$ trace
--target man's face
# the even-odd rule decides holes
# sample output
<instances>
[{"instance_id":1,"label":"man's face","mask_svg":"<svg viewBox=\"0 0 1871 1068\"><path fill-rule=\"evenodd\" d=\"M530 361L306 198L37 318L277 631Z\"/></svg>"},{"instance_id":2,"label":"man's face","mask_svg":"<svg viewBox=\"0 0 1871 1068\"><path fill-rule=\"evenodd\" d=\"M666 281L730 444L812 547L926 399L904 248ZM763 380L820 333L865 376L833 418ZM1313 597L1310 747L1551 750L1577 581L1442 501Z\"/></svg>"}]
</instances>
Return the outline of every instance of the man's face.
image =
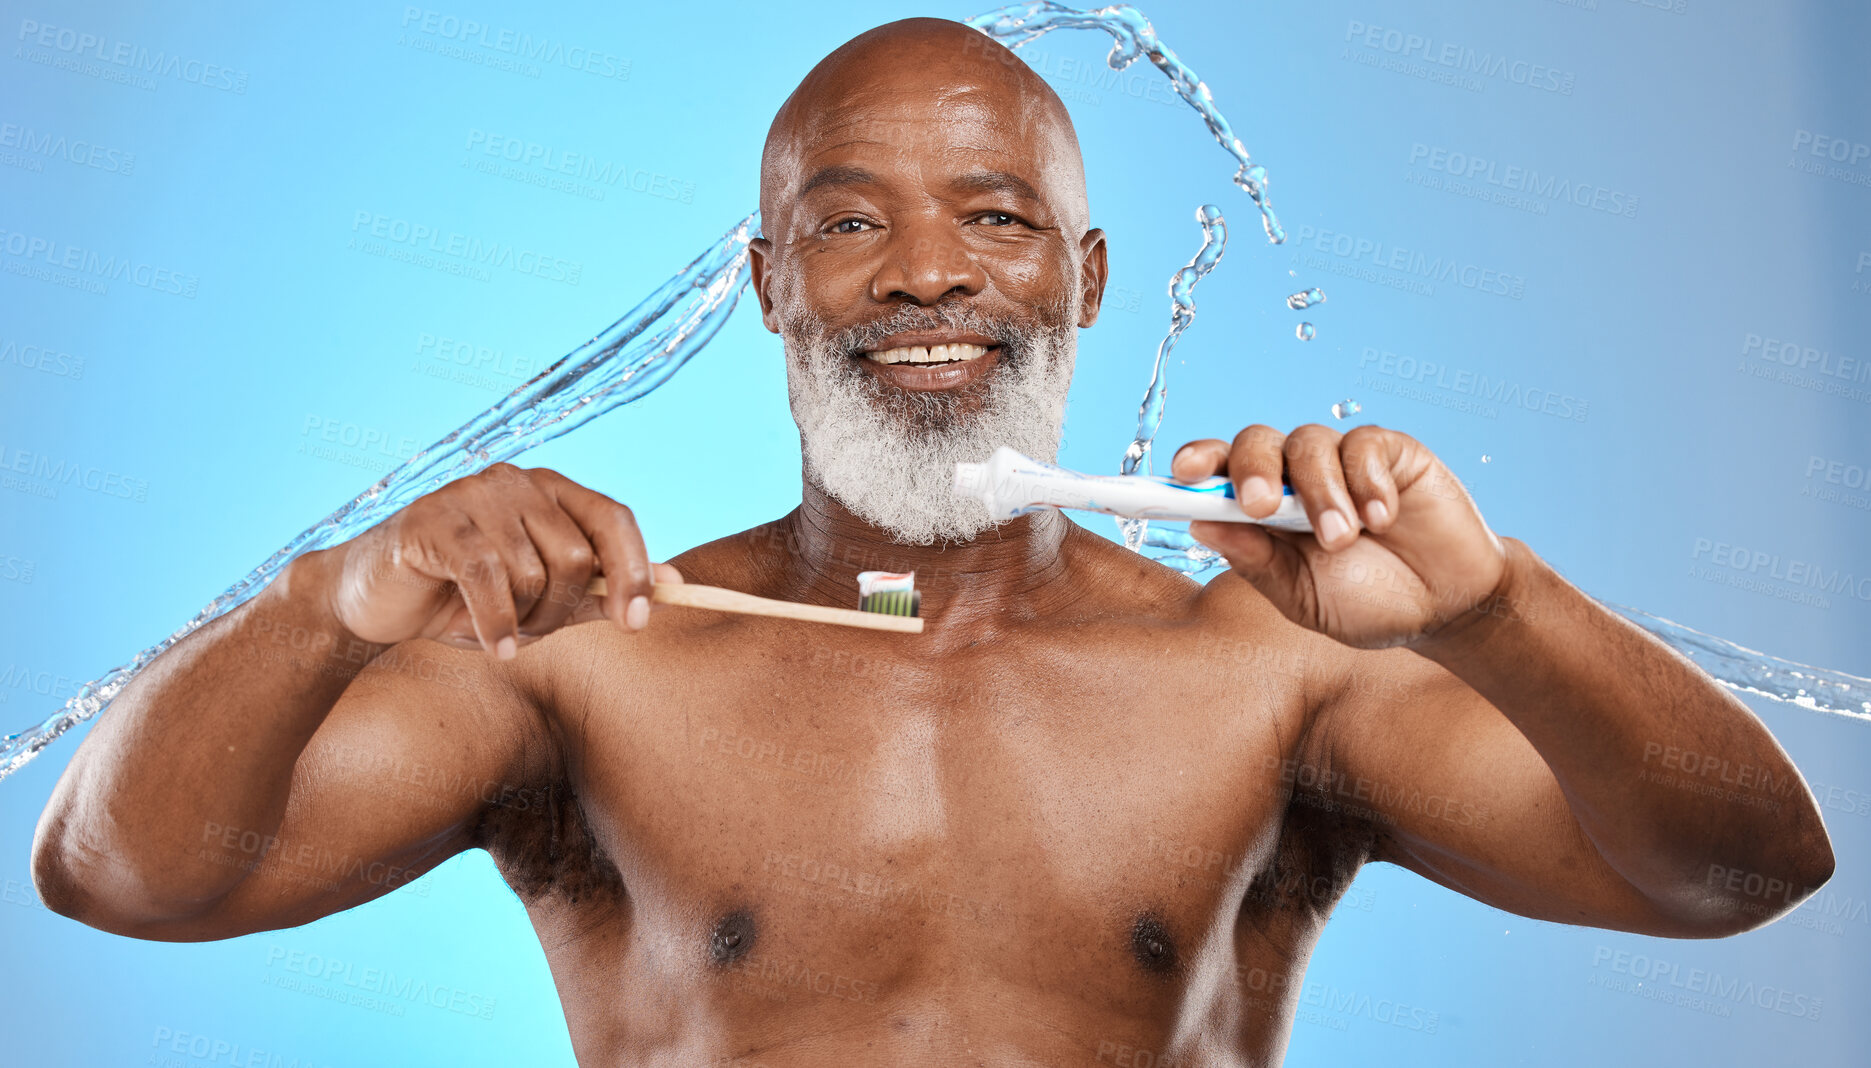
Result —
<instances>
[{"instance_id":1,"label":"man's face","mask_svg":"<svg viewBox=\"0 0 1871 1068\"><path fill-rule=\"evenodd\" d=\"M764 238L754 246L753 270L765 322L786 344L791 402L800 427L808 475L861 517L912 543L966 539L991 525L983 507L949 492L955 462L980 460L1002 443L1048 460L1056 453L1077 328L1094 322L1104 277L1102 234L1086 230L1083 186L1075 139L1013 71L980 67L1002 49L974 33L981 43L974 59L937 72L913 64L848 62L802 87L774 130L763 180Z\"/></svg>"}]
</instances>

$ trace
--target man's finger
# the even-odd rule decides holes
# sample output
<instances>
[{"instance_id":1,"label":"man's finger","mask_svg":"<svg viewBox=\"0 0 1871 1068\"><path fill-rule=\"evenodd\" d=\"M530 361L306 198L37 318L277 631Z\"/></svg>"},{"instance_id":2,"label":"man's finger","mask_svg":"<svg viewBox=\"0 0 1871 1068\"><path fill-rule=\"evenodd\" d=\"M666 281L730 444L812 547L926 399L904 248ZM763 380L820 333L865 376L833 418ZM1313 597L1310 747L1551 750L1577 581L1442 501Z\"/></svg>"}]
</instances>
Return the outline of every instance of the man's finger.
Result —
<instances>
[{"instance_id":1,"label":"man's finger","mask_svg":"<svg viewBox=\"0 0 1871 1068\"><path fill-rule=\"evenodd\" d=\"M1307 512L1317 542L1328 551L1340 549L1355 541L1359 524L1341 464L1339 446L1342 436L1338 431L1320 424L1308 424L1295 429L1283 446L1288 481Z\"/></svg>"},{"instance_id":2,"label":"man's finger","mask_svg":"<svg viewBox=\"0 0 1871 1068\"><path fill-rule=\"evenodd\" d=\"M1227 474L1228 450L1227 444L1217 439L1201 439L1184 444L1171 459L1171 472L1173 477L1182 482L1190 483L1219 474Z\"/></svg>"},{"instance_id":3,"label":"man's finger","mask_svg":"<svg viewBox=\"0 0 1871 1068\"><path fill-rule=\"evenodd\" d=\"M1339 449L1343 474L1356 511L1371 532L1382 533L1395 521L1399 506L1399 494L1394 475L1394 468L1403 448L1402 435L1373 425L1355 427L1345 435Z\"/></svg>"},{"instance_id":4,"label":"man's finger","mask_svg":"<svg viewBox=\"0 0 1871 1068\"><path fill-rule=\"evenodd\" d=\"M1310 574L1300 550L1290 541L1263 527L1247 524L1198 521L1189 525L1190 536L1221 553L1234 571L1253 585L1290 620L1310 627L1314 611Z\"/></svg>"},{"instance_id":5,"label":"man's finger","mask_svg":"<svg viewBox=\"0 0 1871 1068\"><path fill-rule=\"evenodd\" d=\"M1281 502L1284 461L1282 450L1287 435L1266 424L1254 424L1240 431L1231 443L1226 469L1234 483L1238 503L1249 516L1264 519L1275 511Z\"/></svg>"},{"instance_id":6,"label":"man's finger","mask_svg":"<svg viewBox=\"0 0 1871 1068\"><path fill-rule=\"evenodd\" d=\"M549 484L548 492L587 536L598 553L598 569L606 577L605 615L621 626L637 630L647 621L652 574L648 555L641 532L630 508L598 492L562 478ZM641 605L631 609L640 597Z\"/></svg>"},{"instance_id":7,"label":"man's finger","mask_svg":"<svg viewBox=\"0 0 1871 1068\"><path fill-rule=\"evenodd\" d=\"M511 590L517 619L524 620L546 596L549 579L549 570L525 523L523 513L518 511L484 510L476 513L476 523L487 535L500 552Z\"/></svg>"},{"instance_id":8,"label":"man's finger","mask_svg":"<svg viewBox=\"0 0 1871 1068\"><path fill-rule=\"evenodd\" d=\"M500 553L491 539L476 527L460 529L445 547L446 577L453 582L468 610L475 634L484 650L503 659L510 659L517 651L517 615L509 573Z\"/></svg>"},{"instance_id":9,"label":"man's finger","mask_svg":"<svg viewBox=\"0 0 1871 1068\"><path fill-rule=\"evenodd\" d=\"M520 620L521 633L532 636L544 636L561 626L584 598L586 586L598 563L597 554L583 530L554 502L548 501L521 516L546 571L546 591Z\"/></svg>"}]
</instances>

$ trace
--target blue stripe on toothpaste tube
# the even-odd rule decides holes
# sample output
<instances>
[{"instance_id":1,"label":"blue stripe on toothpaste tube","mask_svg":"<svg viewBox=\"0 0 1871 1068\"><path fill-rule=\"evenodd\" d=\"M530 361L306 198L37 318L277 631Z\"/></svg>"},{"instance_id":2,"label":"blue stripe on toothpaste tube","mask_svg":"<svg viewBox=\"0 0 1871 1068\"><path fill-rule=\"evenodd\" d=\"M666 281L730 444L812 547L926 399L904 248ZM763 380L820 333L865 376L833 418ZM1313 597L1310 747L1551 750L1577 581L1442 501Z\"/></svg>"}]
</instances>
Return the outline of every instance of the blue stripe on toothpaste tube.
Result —
<instances>
[{"instance_id":1,"label":"blue stripe on toothpaste tube","mask_svg":"<svg viewBox=\"0 0 1871 1068\"><path fill-rule=\"evenodd\" d=\"M1263 520L1250 517L1237 505L1231 480L1220 476L1186 484L1157 476L1088 475L1035 460L1003 445L984 463L957 463L954 487L956 494L982 500L995 520L1009 519L1048 507L1055 507L1142 519L1177 521L1197 520L1254 523L1281 530L1310 533L1313 529L1299 500L1287 486L1277 511Z\"/></svg>"}]
</instances>

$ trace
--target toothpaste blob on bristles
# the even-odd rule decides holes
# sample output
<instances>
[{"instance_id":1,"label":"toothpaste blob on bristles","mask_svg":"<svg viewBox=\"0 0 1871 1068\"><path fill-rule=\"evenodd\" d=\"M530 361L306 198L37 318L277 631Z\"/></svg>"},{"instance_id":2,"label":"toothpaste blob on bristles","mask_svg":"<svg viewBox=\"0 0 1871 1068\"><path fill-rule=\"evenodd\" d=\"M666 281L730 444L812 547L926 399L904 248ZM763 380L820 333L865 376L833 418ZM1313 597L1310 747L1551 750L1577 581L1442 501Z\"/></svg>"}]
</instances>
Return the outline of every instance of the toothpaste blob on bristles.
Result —
<instances>
[{"instance_id":1,"label":"toothpaste blob on bristles","mask_svg":"<svg viewBox=\"0 0 1871 1068\"><path fill-rule=\"evenodd\" d=\"M858 575L861 611L912 617L919 616L920 593L914 589L914 573L894 573L878 571L865 571Z\"/></svg>"}]
</instances>

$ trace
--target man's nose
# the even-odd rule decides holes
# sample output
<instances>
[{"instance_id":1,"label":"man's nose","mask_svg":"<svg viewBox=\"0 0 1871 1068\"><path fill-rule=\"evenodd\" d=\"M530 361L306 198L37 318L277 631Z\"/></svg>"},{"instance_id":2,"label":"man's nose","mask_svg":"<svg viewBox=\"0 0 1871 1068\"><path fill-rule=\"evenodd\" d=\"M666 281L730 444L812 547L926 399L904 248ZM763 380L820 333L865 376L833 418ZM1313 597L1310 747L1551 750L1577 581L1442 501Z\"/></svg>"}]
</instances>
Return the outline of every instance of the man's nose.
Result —
<instances>
[{"instance_id":1,"label":"man's nose","mask_svg":"<svg viewBox=\"0 0 1871 1068\"><path fill-rule=\"evenodd\" d=\"M952 295L975 295L986 285L986 275L952 223L943 221L925 224L901 225L893 230L884 252L884 258L871 283L871 298L881 304L907 299L920 305L933 305Z\"/></svg>"}]
</instances>

